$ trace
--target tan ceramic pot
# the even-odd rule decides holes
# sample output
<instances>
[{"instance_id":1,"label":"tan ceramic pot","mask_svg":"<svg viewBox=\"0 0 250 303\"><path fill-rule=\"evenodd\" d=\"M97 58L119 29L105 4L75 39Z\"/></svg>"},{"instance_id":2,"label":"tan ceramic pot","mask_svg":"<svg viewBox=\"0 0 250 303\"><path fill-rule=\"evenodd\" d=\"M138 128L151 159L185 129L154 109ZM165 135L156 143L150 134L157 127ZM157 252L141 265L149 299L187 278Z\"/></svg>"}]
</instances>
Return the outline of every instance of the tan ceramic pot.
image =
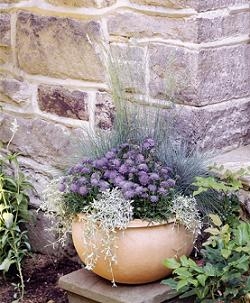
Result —
<instances>
[{"instance_id":1,"label":"tan ceramic pot","mask_svg":"<svg viewBox=\"0 0 250 303\"><path fill-rule=\"evenodd\" d=\"M163 265L163 260L170 257L179 257L183 255L189 255L193 247L193 234L189 232L182 226L171 223L161 224L149 224L148 222L136 219L131 222L125 231L117 231L118 238L116 242L117 248L115 252L117 259L117 263L112 266L115 281L127 284L142 284L162 279L172 272ZM84 256L86 252L83 242L84 221L76 219L72 225L72 234L73 242L80 259L84 262ZM111 281L112 277L108 263L101 254L93 271L93 272L102 277ZM96 239L97 246L100 242L100 235L97 235Z\"/></svg>"}]
</instances>

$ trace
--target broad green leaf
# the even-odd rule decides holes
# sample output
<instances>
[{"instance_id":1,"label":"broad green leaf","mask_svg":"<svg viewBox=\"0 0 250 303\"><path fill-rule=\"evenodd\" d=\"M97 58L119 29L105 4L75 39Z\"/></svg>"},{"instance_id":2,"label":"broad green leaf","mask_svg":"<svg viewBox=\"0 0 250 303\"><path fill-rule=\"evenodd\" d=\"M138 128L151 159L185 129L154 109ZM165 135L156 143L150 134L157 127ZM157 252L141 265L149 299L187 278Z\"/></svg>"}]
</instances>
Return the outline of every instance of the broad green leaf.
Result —
<instances>
[{"instance_id":1,"label":"broad green leaf","mask_svg":"<svg viewBox=\"0 0 250 303\"><path fill-rule=\"evenodd\" d=\"M181 267L179 268L178 268L174 270L174 274L176 274L180 276L182 279L182 277L187 278L192 277L192 274L188 269Z\"/></svg>"},{"instance_id":2,"label":"broad green leaf","mask_svg":"<svg viewBox=\"0 0 250 303\"><path fill-rule=\"evenodd\" d=\"M209 263L207 264L203 267L204 271L205 272L207 276L216 276L216 271L212 264Z\"/></svg>"},{"instance_id":3,"label":"broad green leaf","mask_svg":"<svg viewBox=\"0 0 250 303\"><path fill-rule=\"evenodd\" d=\"M228 249L221 249L221 255L226 259L228 259L231 254L232 251Z\"/></svg>"},{"instance_id":4,"label":"broad green leaf","mask_svg":"<svg viewBox=\"0 0 250 303\"><path fill-rule=\"evenodd\" d=\"M14 215L12 213L6 212L5 211L2 216L4 220L6 228L10 228L12 226L14 218Z\"/></svg>"},{"instance_id":5,"label":"broad green leaf","mask_svg":"<svg viewBox=\"0 0 250 303\"><path fill-rule=\"evenodd\" d=\"M214 214L210 214L209 217L210 217L212 221L215 226L220 227L222 224L222 222L219 216Z\"/></svg>"},{"instance_id":6,"label":"broad green leaf","mask_svg":"<svg viewBox=\"0 0 250 303\"><path fill-rule=\"evenodd\" d=\"M173 278L170 278L166 279L162 281L161 280L161 284L167 285L172 289L176 289L177 284L177 280L176 282Z\"/></svg>"},{"instance_id":7,"label":"broad green leaf","mask_svg":"<svg viewBox=\"0 0 250 303\"><path fill-rule=\"evenodd\" d=\"M180 262L182 266L187 267L189 266L189 262L187 257L184 255L180 257Z\"/></svg>"},{"instance_id":8,"label":"broad green leaf","mask_svg":"<svg viewBox=\"0 0 250 303\"><path fill-rule=\"evenodd\" d=\"M216 228L208 228L204 230L204 231L213 235L219 235L220 233L220 231Z\"/></svg>"},{"instance_id":9,"label":"broad green leaf","mask_svg":"<svg viewBox=\"0 0 250 303\"><path fill-rule=\"evenodd\" d=\"M181 289L188 285L188 281L186 280L180 280L177 284L176 289L177 291L181 291Z\"/></svg>"},{"instance_id":10,"label":"broad green leaf","mask_svg":"<svg viewBox=\"0 0 250 303\"><path fill-rule=\"evenodd\" d=\"M201 274L197 276L197 279L202 286L205 286L205 281L206 283L207 276L203 274Z\"/></svg>"},{"instance_id":11,"label":"broad green leaf","mask_svg":"<svg viewBox=\"0 0 250 303\"><path fill-rule=\"evenodd\" d=\"M163 262L165 266L171 269L175 269L180 267L180 263L174 258L169 258L165 260L163 261L165 262Z\"/></svg>"},{"instance_id":12,"label":"broad green leaf","mask_svg":"<svg viewBox=\"0 0 250 303\"><path fill-rule=\"evenodd\" d=\"M235 235L236 239L235 239L240 246L242 246L249 243L250 239L250 224L248 223L242 222L237 228L236 232L235 230Z\"/></svg>"},{"instance_id":13,"label":"broad green leaf","mask_svg":"<svg viewBox=\"0 0 250 303\"><path fill-rule=\"evenodd\" d=\"M0 271L7 272L8 272L9 268L11 265L11 264L15 263L15 261L8 258L3 259L5 260L0 264Z\"/></svg>"}]
</instances>

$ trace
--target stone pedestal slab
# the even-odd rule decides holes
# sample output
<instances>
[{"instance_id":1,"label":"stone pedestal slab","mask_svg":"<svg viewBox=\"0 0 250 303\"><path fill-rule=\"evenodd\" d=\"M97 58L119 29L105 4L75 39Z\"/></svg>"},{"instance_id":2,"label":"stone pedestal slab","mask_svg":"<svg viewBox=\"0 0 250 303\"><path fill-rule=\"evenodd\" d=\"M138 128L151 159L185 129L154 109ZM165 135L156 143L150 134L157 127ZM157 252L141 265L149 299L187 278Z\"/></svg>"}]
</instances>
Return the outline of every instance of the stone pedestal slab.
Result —
<instances>
[{"instance_id":1,"label":"stone pedestal slab","mask_svg":"<svg viewBox=\"0 0 250 303\"><path fill-rule=\"evenodd\" d=\"M62 277L59 280L59 286L68 292L69 303L92 303L96 302L107 303L160 303L165 302L177 296L176 293L172 291L167 285L161 285L159 281L157 282L141 285L123 285L119 284L118 287L112 287L112 283L84 269L80 269Z\"/></svg>"}]
</instances>

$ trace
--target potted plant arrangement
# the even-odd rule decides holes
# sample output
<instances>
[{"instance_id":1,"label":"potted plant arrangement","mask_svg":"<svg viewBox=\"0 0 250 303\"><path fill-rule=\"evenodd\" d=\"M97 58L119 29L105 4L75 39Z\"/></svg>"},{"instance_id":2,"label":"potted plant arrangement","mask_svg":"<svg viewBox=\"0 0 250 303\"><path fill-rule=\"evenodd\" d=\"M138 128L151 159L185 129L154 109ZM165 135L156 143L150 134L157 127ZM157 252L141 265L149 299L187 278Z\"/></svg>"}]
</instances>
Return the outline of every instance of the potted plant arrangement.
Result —
<instances>
[{"instance_id":1,"label":"potted plant arrangement","mask_svg":"<svg viewBox=\"0 0 250 303\"><path fill-rule=\"evenodd\" d=\"M73 242L80 258L88 269L113 282L136 284L145 283L161 279L172 272L163 265L163 260L169 257L179 258L183 255L189 255L192 251L195 239L201 226L201 219L195 198L187 190L197 174L196 166L200 166L200 174L204 173L203 168L196 163L192 166L195 156L190 155L189 160L184 166L177 167L175 162L167 163L166 158L166 153L162 153L163 147L168 141L159 136L160 128L144 127L136 127L119 128L116 121L114 128L108 133L108 139L100 134L93 139L89 141L92 157L84 157L74 165L69 168L64 176L52 181L45 192L45 198L41 207L53 220L56 216L58 220L57 226L66 235L71 227ZM184 177L191 179L184 185L183 181ZM119 125L124 124L124 120L119 117ZM187 175L187 166L193 174ZM154 118L157 122L160 117L158 113ZM136 128L136 136L131 130ZM126 125L131 125L130 120Z\"/></svg>"},{"instance_id":2,"label":"potted plant arrangement","mask_svg":"<svg viewBox=\"0 0 250 303\"><path fill-rule=\"evenodd\" d=\"M179 258L183 255L189 255L192 251L195 240L201 226L201 220L198 202L192 195L192 183L197 175L203 175L207 172L205 168L204 157L188 148L182 143L177 144L174 132L175 128L164 115L161 107L151 107L146 104L142 106L124 96L116 72L111 72L110 79L115 110L112 128L106 131L98 130L87 132L83 144L78 143L82 157L68 169L64 175L51 182L45 191L44 200L40 208L49 215L54 222L54 226L61 234L60 240L64 243L68 232L72 232L73 242L80 258L88 269L109 280L115 285L116 282L134 284L146 283L160 279L171 273L171 270L163 265L163 260L169 257Z\"/></svg>"}]
</instances>

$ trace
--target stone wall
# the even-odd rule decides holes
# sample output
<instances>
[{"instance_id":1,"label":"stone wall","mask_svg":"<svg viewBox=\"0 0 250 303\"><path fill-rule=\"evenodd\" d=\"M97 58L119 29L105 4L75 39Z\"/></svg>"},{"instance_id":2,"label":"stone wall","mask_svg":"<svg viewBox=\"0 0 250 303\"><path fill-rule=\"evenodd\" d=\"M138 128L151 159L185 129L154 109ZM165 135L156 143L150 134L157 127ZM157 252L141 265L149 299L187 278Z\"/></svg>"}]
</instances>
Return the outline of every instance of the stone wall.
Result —
<instances>
[{"instance_id":1,"label":"stone wall","mask_svg":"<svg viewBox=\"0 0 250 303\"><path fill-rule=\"evenodd\" d=\"M71 139L82 135L82 128L97 125L105 128L111 125L111 104L103 55L98 47L98 43L111 48L122 56L122 60L129 69L129 74L136 78L136 83L127 89L134 91L140 100L165 105L169 94L167 83L174 79L175 84L171 94L182 117L179 126L185 136L191 137L204 149L230 149L250 142L250 0L5 0L0 0L0 98L2 109L0 117L0 140L7 142L11 136L10 127L15 117L19 126L18 131L11 145L11 149L22 152L21 160L26 172L32 179L39 193L32 196L31 206L37 208L39 204L39 194L49 179L63 167L77 142ZM44 220L40 225L35 223L32 230L44 228ZM126 82L127 71L122 70L122 81Z\"/></svg>"}]
</instances>

